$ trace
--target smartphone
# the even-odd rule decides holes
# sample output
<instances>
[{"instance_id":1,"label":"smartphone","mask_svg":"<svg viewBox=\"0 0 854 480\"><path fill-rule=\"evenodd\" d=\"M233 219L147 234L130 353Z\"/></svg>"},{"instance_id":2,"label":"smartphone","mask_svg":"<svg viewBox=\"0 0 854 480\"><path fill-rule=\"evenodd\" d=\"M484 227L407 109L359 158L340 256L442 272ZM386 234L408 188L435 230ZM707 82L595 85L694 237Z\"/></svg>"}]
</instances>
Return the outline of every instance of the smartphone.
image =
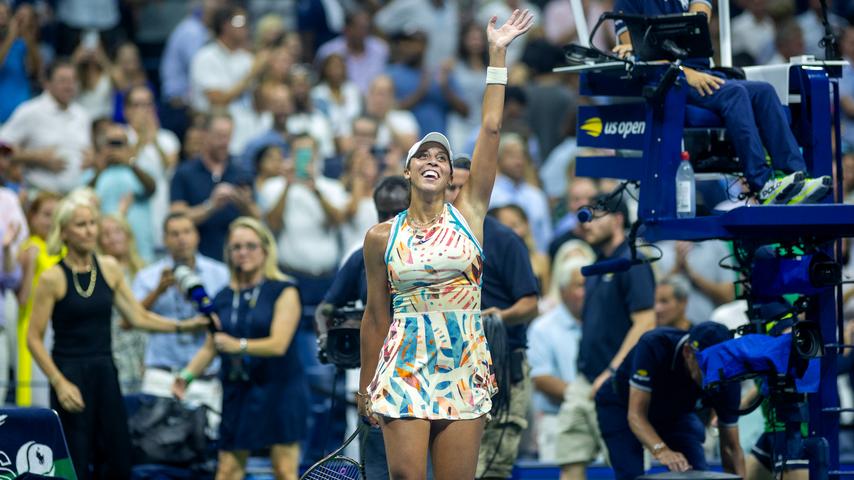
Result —
<instances>
[{"instance_id":1,"label":"smartphone","mask_svg":"<svg viewBox=\"0 0 854 480\"><path fill-rule=\"evenodd\" d=\"M311 172L309 172L309 168L312 161L313 153L311 149L307 148L301 148L296 150L294 155L295 163L295 174L298 179L307 179L311 178Z\"/></svg>"}]
</instances>

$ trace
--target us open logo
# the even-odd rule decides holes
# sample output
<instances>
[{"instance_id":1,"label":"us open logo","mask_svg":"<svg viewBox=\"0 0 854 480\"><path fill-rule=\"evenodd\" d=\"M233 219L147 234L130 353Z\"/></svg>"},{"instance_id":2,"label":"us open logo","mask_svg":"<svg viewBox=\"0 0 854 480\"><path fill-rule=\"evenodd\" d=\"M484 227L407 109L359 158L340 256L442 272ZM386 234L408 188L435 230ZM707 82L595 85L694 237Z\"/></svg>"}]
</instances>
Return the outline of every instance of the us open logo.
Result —
<instances>
[{"instance_id":1,"label":"us open logo","mask_svg":"<svg viewBox=\"0 0 854 480\"><path fill-rule=\"evenodd\" d=\"M601 117L591 117L581 125L580 129L592 137L597 138L604 132L605 135L618 135L625 139L630 135L643 135L645 131L645 122L641 121L636 121L602 122Z\"/></svg>"}]
</instances>

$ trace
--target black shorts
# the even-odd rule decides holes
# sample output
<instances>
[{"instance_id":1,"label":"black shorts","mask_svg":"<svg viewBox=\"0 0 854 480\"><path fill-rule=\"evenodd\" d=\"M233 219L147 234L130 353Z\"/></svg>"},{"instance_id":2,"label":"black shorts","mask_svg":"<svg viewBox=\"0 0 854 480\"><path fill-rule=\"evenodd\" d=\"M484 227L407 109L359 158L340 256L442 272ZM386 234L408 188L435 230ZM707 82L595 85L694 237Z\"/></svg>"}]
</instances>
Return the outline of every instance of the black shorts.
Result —
<instances>
[{"instance_id":1,"label":"black shorts","mask_svg":"<svg viewBox=\"0 0 854 480\"><path fill-rule=\"evenodd\" d=\"M783 469L785 464L785 470L800 470L809 468L809 464L802 447L796 455L786 455L786 436L785 432L765 432L759 438L754 446L751 450L751 454L758 459L761 464L770 472L777 470ZM774 459L772 464L772 455Z\"/></svg>"}]
</instances>

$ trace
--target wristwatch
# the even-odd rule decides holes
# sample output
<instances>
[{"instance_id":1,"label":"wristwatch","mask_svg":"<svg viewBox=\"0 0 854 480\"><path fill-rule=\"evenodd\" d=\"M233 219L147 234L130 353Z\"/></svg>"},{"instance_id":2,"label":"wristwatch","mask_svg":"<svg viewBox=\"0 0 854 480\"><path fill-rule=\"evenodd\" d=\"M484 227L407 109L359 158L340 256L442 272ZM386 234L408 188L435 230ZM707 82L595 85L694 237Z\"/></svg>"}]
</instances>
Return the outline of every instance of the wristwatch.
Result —
<instances>
[{"instance_id":1,"label":"wristwatch","mask_svg":"<svg viewBox=\"0 0 854 480\"><path fill-rule=\"evenodd\" d=\"M665 449L667 448L667 445L663 442L659 442L652 447L652 455L655 457Z\"/></svg>"},{"instance_id":2,"label":"wristwatch","mask_svg":"<svg viewBox=\"0 0 854 480\"><path fill-rule=\"evenodd\" d=\"M245 353L247 350L248 346L248 342L246 338L240 338L239 341L239 349L241 353Z\"/></svg>"}]
</instances>

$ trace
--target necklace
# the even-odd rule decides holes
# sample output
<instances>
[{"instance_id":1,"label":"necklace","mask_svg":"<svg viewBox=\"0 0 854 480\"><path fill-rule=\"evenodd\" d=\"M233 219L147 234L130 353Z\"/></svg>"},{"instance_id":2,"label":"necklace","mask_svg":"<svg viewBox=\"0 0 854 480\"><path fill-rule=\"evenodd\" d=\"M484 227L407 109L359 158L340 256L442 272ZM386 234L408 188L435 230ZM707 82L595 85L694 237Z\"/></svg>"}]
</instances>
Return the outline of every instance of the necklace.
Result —
<instances>
[{"instance_id":1,"label":"necklace","mask_svg":"<svg viewBox=\"0 0 854 480\"><path fill-rule=\"evenodd\" d=\"M87 298L91 297L94 291L97 275L97 270L93 261L89 268L89 282L87 288L84 290L80 284L78 278L77 279L78 272L67 263L69 262L65 262L68 266L72 273L72 282L77 294L83 298Z\"/></svg>"},{"instance_id":2,"label":"necklace","mask_svg":"<svg viewBox=\"0 0 854 480\"><path fill-rule=\"evenodd\" d=\"M441 217L444 212L444 206L436 215L427 221L423 223L416 221L413 217L409 216L408 219L409 223L414 229L418 230L425 229L431 226Z\"/></svg>"}]
</instances>

